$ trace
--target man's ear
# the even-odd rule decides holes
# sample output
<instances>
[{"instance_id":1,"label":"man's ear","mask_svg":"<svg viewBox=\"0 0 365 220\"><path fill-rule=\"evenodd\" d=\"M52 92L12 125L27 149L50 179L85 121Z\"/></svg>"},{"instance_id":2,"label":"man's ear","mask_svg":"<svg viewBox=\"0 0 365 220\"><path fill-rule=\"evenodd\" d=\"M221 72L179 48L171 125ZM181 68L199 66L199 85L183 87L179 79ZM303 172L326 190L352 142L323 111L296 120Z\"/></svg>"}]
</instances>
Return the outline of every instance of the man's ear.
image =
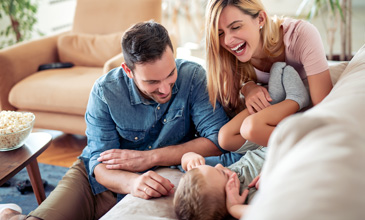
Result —
<instances>
[{"instance_id":1,"label":"man's ear","mask_svg":"<svg viewBox=\"0 0 365 220\"><path fill-rule=\"evenodd\" d=\"M131 70L127 67L127 65L123 62L121 65L121 66L126 73L128 77L132 79L133 78L133 74Z\"/></svg>"}]
</instances>

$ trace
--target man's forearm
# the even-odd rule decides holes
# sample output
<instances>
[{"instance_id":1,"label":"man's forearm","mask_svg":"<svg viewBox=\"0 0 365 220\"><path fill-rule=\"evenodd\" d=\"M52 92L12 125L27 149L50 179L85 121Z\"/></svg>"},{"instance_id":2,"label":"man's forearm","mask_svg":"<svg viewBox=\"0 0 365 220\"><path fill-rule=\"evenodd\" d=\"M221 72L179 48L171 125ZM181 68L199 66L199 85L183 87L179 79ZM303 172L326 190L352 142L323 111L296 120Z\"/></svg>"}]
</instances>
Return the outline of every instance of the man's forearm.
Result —
<instances>
[{"instance_id":1,"label":"man's forearm","mask_svg":"<svg viewBox=\"0 0 365 220\"><path fill-rule=\"evenodd\" d=\"M151 151L152 155L152 159L155 166L164 166L177 165L181 163L181 159L184 154L188 152L194 152L199 154L203 156L217 156L222 154L222 153L213 142L208 139L203 137L199 137L188 142L181 144L177 145L169 146Z\"/></svg>"},{"instance_id":2,"label":"man's forearm","mask_svg":"<svg viewBox=\"0 0 365 220\"><path fill-rule=\"evenodd\" d=\"M127 194L131 192L132 183L139 175L135 173L127 171L119 170L113 170L107 169L105 164L99 164L95 167L94 172L94 174L97 181L102 185L109 189L110 191L121 194Z\"/></svg>"}]
</instances>

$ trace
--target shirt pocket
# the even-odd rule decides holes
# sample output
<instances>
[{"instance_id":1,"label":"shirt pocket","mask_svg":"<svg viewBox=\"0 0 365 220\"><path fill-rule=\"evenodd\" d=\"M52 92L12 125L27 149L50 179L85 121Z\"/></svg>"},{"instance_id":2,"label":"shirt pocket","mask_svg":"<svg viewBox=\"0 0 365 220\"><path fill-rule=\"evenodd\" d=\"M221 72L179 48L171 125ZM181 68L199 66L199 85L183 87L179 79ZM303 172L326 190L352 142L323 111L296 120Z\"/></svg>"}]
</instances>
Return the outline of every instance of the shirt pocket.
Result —
<instances>
[{"instance_id":1,"label":"shirt pocket","mask_svg":"<svg viewBox=\"0 0 365 220\"><path fill-rule=\"evenodd\" d=\"M140 147L142 143L144 143L146 135L146 131L144 130L136 130L132 129L124 128L117 127L117 130L121 138L120 143L121 141L121 146L122 146L124 150L125 148L132 149L138 148Z\"/></svg>"},{"instance_id":2,"label":"shirt pocket","mask_svg":"<svg viewBox=\"0 0 365 220\"><path fill-rule=\"evenodd\" d=\"M161 131L160 137L164 137L162 142L160 144L163 146L180 143L184 138L186 135L185 126L185 118L183 112L183 108L179 109L170 109L166 114L162 120L163 127Z\"/></svg>"},{"instance_id":3,"label":"shirt pocket","mask_svg":"<svg viewBox=\"0 0 365 220\"><path fill-rule=\"evenodd\" d=\"M183 109L179 109L175 110L171 110L167 113L162 121L163 124L165 125L170 123L176 120L176 121L182 118L183 116Z\"/></svg>"}]
</instances>

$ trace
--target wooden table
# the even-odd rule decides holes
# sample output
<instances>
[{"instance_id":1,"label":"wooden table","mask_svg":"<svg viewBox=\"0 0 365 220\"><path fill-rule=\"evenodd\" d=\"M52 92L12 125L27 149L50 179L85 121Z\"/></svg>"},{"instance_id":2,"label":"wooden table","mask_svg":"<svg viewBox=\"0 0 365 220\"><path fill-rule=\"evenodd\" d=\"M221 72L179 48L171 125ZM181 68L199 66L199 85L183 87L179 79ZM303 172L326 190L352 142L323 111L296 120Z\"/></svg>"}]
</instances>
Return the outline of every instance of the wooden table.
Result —
<instances>
[{"instance_id":1,"label":"wooden table","mask_svg":"<svg viewBox=\"0 0 365 220\"><path fill-rule=\"evenodd\" d=\"M51 142L52 138L50 134L42 132L36 132L30 134L23 146L15 150L10 151L0 152L0 186L20 171L25 167L26 167L32 186L35 195L37 200L38 204L40 204L46 199L44 188L39 169L37 158L41 153L45 151Z\"/></svg>"}]
</instances>

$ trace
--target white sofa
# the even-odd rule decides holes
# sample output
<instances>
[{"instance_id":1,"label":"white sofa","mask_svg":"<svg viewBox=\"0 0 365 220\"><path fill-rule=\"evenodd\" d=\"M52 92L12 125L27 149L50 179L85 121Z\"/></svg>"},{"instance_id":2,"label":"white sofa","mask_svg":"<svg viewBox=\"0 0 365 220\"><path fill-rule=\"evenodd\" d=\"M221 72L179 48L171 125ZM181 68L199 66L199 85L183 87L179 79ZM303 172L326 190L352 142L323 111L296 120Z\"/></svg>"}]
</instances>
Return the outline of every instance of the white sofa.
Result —
<instances>
[{"instance_id":1,"label":"white sofa","mask_svg":"<svg viewBox=\"0 0 365 220\"><path fill-rule=\"evenodd\" d=\"M253 220L268 219L272 220L279 219L344 220L365 219L365 177L364 173L365 167L365 44L350 62L339 63L330 67L331 77L335 85L330 94L318 105L303 113L297 114L287 118L275 130L270 140L267 159L262 172L261 186L246 214L242 219ZM135 220L150 219L176 219L172 206L172 195L167 197L149 200L144 200L128 195L101 219L131 219ZM169 179L176 185L182 173L177 170L163 168L157 171Z\"/></svg>"}]
</instances>

